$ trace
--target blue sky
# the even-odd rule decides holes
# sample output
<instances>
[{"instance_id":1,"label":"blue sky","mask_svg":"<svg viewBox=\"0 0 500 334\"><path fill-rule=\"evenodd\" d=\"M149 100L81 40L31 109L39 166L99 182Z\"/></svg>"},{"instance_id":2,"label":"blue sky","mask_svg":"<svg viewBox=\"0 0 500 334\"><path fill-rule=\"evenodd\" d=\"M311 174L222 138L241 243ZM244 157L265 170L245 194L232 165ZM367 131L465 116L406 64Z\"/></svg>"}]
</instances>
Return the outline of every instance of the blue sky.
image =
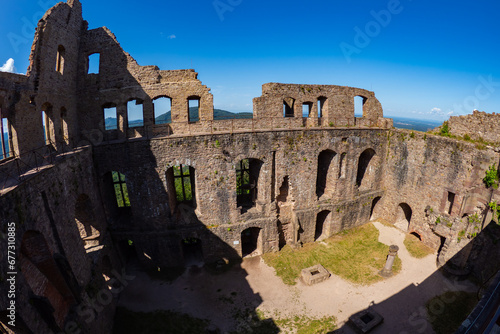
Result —
<instances>
[{"instance_id":1,"label":"blue sky","mask_svg":"<svg viewBox=\"0 0 500 334\"><path fill-rule=\"evenodd\" d=\"M81 0L85 19L91 28L106 26L113 31L124 49L142 65L158 65L162 70L194 68L205 85L213 89L215 107L236 112L252 110L252 98L261 95L261 84L268 82L345 85L373 90L383 106L385 115L427 119L444 120L450 115L471 113L474 108L490 112L500 112L500 69L498 62L500 51L500 2L491 0L465 1L392 0L388 1L322 0L276 2L257 0L143 1L117 0ZM53 0L3 0L0 12L0 66L10 58L14 59L17 72L26 72L35 23L44 11L57 2Z\"/></svg>"}]
</instances>

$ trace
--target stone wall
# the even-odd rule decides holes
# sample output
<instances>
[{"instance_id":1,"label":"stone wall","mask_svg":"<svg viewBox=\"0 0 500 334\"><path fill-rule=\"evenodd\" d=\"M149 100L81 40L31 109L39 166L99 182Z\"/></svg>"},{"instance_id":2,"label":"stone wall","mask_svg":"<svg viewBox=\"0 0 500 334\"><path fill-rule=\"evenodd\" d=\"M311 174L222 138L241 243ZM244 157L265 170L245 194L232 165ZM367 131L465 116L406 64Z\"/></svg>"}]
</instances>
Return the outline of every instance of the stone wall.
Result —
<instances>
[{"instance_id":1,"label":"stone wall","mask_svg":"<svg viewBox=\"0 0 500 334\"><path fill-rule=\"evenodd\" d=\"M478 150L474 144L438 136L403 130L393 130L388 133L388 150L385 157L386 165L384 181L385 195L377 205L374 212L376 217L382 217L391 223L399 223L400 227L409 232L416 232L421 238L423 242L436 249L440 247L440 237L429 224L429 213L435 213L452 220L456 217L460 218L474 213L474 208L479 205L484 209L491 198L491 190L486 188L483 181L486 171L491 164L499 162L499 154L492 149ZM411 209L411 217L409 223L404 210L405 204ZM436 218L430 223L434 224ZM442 237L452 236L447 234Z\"/></svg>"},{"instance_id":2,"label":"stone wall","mask_svg":"<svg viewBox=\"0 0 500 334\"><path fill-rule=\"evenodd\" d=\"M203 240L205 259L210 260L229 255L223 253L228 245L233 248L235 255L241 256L241 232L250 227L261 227L263 233L259 247L264 252L275 251L279 249L278 220L288 225L291 243L314 241L318 214L324 211L331 212L323 227L325 237L342 230L363 224L369 220L372 198L380 194L384 163L386 135L384 130L345 130L306 130L209 135L157 139L102 145L95 148L95 157L104 192L113 192L106 184L110 171L119 171L126 176L131 205L131 218L126 221L114 218L113 210L108 211L114 229L126 238L140 238L144 243L135 241L136 247L148 247L147 251L139 253L155 254L161 265L182 264L184 260L178 246L183 239L193 237ZM171 204L176 195L168 189L166 172L170 167L183 164L195 169L196 205L192 211L176 213ZM255 159L262 162L257 184L258 194L254 209L244 213L237 203L236 167L242 159ZM317 192L318 156L327 149L334 155L328 167L327 185L328 191L319 198ZM371 148L376 154L369 162L360 188L356 183L360 155ZM280 187L288 187L286 199L280 199ZM109 206L116 205L112 194ZM165 242L173 246L165 252ZM341 160L344 172L341 176Z\"/></svg>"},{"instance_id":3,"label":"stone wall","mask_svg":"<svg viewBox=\"0 0 500 334\"><path fill-rule=\"evenodd\" d=\"M93 167L91 148L87 147L59 159L56 164L46 166L37 172L33 171L28 179L0 197L0 217L3 236L9 223L15 223L15 249L18 272L16 279L16 303L18 328L22 328L22 324L35 333L61 332L65 327L77 323L88 332L109 331L114 310L112 300L103 307L103 312L94 317L88 322L88 309L84 310L97 291L108 288L102 275L102 261L106 256L115 270L120 271L121 263L114 253L103 245L110 242L102 208L95 171ZM7 292L7 284L1 284L0 310L6 310L8 305ZM1 281L5 281L8 270L6 253L0 263ZM85 209L87 219L83 219L77 204L83 197L89 204ZM0 238L0 248L7 250L7 238ZM92 235L83 234L86 227ZM54 312L46 312L52 307ZM78 227L86 225L83 230ZM86 244L91 240L92 244Z\"/></svg>"},{"instance_id":4,"label":"stone wall","mask_svg":"<svg viewBox=\"0 0 500 334\"><path fill-rule=\"evenodd\" d=\"M488 113L474 110L472 115L451 116L448 122L449 132L454 135L461 136L469 135L473 140L483 140L492 143L500 143L500 113Z\"/></svg>"}]
</instances>

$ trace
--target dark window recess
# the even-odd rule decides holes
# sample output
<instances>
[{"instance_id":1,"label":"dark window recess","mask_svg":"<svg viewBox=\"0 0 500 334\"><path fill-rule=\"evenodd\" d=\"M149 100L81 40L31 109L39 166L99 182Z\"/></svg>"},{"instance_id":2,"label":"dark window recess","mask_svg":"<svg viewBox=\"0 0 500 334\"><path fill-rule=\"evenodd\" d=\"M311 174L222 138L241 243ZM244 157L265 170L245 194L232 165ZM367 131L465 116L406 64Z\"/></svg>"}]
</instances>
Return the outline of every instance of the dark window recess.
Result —
<instances>
[{"instance_id":1,"label":"dark window recess","mask_svg":"<svg viewBox=\"0 0 500 334\"><path fill-rule=\"evenodd\" d=\"M454 203L455 198L455 194L451 192L448 192L447 201L447 209L446 207L447 213L451 215Z\"/></svg>"},{"instance_id":2,"label":"dark window recess","mask_svg":"<svg viewBox=\"0 0 500 334\"><path fill-rule=\"evenodd\" d=\"M253 159L243 159L237 164L236 169L236 178L237 206L243 209L243 213L249 208L254 207L258 197L258 180L260 171L262 164L261 160Z\"/></svg>"},{"instance_id":3,"label":"dark window recess","mask_svg":"<svg viewBox=\"0 0 500 334\"><path fill-rule=\"evenodd\" d=\"M129 207L131 206L129 198L125 175L122 174L118 172L113 171L112 174L113 184L115 192L118 207L120 208Z\"/></svg>"}]
</instances>

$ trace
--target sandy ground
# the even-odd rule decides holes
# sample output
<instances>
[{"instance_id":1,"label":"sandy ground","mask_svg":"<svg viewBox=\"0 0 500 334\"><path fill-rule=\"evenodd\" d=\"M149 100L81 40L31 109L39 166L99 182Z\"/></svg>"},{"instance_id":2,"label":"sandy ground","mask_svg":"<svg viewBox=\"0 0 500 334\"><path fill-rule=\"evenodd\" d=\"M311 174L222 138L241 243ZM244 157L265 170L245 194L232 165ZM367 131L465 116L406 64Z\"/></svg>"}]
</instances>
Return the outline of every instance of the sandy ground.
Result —
<instances>
[{"instance_id":1,"label":"sandy ground","mask_svg":"<svg viewBox=\"0 0 500 334\"><path fill-rule=\"evenodd\" d=\"M416 259L410 256L403 244L405 234L397 229L374 222L374 226L380 231L379 241L387 245L397 244L400 248L398 255L402 261L402 269L399 274L369 286L362 286L351 283L334 275L326 281L312 286L307 286L301 282L294 286L285 285L274 273L274 269L266 265L260 257L245 259L240 268L233 268L224 274L216 275L207 273L204 269L192 267L172 283L152 280L144 273L139 270L134 270L135 278L120 297L119 305L131 310L148 312L156 310L167 309L189 314L195 317L208 319L223 332L243 326L251 319L246 314L253 314L257 308L269 318L287 318L296 315L314 318L332 315L336 317L339 330L335 333L354 333L350 327L344 325L351 315L370 307L384 317L384 322L370 333L433 333L431 326L426 320L425 303L431 298L444 292L452 290L476 291L476 287L467 281L451 281L444 277L436 268L436 255L430 255L422 259ZM442 303L436 303L433 316L438 316L441 311ZM444 299L443 303L453 301Z\"/></svg>"}]
</instances>

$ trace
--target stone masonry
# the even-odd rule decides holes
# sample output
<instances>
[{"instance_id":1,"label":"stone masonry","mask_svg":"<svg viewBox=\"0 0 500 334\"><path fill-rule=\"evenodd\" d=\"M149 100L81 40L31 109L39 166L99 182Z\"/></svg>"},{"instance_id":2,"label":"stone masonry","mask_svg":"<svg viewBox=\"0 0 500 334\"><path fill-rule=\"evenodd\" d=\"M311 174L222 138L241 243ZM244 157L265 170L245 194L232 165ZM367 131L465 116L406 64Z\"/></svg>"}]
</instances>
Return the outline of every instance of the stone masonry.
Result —
<instances>
[{"instance_id":1,"label":"stone masonry","mask_svg":"<svg viewBox=\"0 0 500 334\"><path fill-rule=\"evenodd\" d=\"M429 134L393 129L373 91L344 86L264 83L261 96L254 99L253 119L214 120L211 89L201 83L194 70L161 70L155 66L140 66L120 45L113 33L105 27L89 30L79 0L68 0L52 7L37 24L27 75L0 73L0 116L8 121L8 147L11 154L0 161L0 217L3 237L10 222L16 225L15 245L17 252L17 326L9 327L5 256L0 253L0 324L9 333L107 333L111 331L116 297L129 278L121 271L132 256L146 268L160 269L190 265L193 261L218 262L277 251L286 246L299 247L304 243L319 241L341 231L368 223L372 219L383 219L408 232L417 234L424 243L439 251L438 265L453 262L449 269L461 272L475 264L479 273L489 265L484 259L495 243L475 236L488 226L491 213L487 203L500 200L500 191L486 187L482 181L488 167L500 164L498 149ZM499 116L476 113L468 118L451 118L449 127L460 135L462 120L472 119L486 141L498 142L498 127L483 127L484 120ZM166 97L171 103L171 122L156 125L155 100ZM130 100L143 107L142 123L134 127L129 124L127 105ZM99 53L99 73L89 73L89 57ZM354 116L354 99L359 96L363 102L363 117ZM104 116L109 109L115 112L116 127L110 126ZM190 116L192 101L198 105L197 120ZM449 262L465 246L471 250ZM0 249L7 249L7 238L0 238Z\"/></svg>"}]
</instances>

